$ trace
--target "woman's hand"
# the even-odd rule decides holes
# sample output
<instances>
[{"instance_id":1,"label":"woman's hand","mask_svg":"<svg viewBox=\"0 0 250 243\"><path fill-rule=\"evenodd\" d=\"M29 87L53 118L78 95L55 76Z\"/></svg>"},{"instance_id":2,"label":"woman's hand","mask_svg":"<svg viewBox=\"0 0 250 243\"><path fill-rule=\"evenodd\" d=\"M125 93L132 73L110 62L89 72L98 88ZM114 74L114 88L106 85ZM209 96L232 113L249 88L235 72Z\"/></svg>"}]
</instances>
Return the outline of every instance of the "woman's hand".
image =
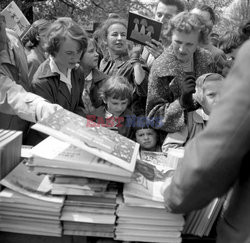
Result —
<instances>
[{"instance_id":1,"label":"woman's hand","mask_svg":"<svg viewBox=\"0 0 250 243\"><path fill-rule=\"evenodd\" d=\"M159 57L163 52L164 51L164 47L163 47L162 43L159 42L153 39L152 40L150 44L150 42L146 42L147 46L146 47L150 53L155 59Z\"/></svg>"}]
</instances>

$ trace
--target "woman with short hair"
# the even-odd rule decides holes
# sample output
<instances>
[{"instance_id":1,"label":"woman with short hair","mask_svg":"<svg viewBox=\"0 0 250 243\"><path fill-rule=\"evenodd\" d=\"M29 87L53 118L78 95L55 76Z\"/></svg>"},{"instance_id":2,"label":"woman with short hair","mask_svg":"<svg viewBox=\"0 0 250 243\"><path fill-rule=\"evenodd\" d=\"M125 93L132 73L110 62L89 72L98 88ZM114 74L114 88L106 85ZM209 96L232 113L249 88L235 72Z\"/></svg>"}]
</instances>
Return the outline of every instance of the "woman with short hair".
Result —
<instances>
[{"instance_id":1,"label":"woman with short hair","mask_svg":"<svg viewBox=\"0 0 250 243\"><path fill-rule=\"evenodd\" d=\"M195 14L188 12L181 12L170 20L168 32L164 33L171 39L171 44L154 62L149 75L149 83L146 110L146 113L150 119L160 119L161 126L157 128L169 132L175 132L181 130L184 126L185 122L184 111L193 110L197 108L197 103L192 99L192 95L195 91L195 79L203 74L215 71L213 60L211 54L207 51L198 47L200 43L204 42L208 37L208 30L203 18Z\"/></svg>"}]
</instances>

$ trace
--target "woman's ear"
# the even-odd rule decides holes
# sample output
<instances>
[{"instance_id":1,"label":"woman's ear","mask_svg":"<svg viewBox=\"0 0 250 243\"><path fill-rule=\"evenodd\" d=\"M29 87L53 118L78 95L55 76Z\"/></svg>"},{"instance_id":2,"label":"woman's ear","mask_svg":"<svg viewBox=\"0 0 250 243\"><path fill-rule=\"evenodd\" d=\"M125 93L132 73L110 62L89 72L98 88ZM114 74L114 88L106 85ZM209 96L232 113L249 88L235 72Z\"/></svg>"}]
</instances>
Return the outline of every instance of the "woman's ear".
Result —
<instances>
[{"instance_id":1,"label":"woman's ear","mask_svg":"<svg viewBox=\"0 0 250 243\"><path fill-rule=\"evenodd\" d=\"M39 41L40 41L40 37L38 33L36 36L36 40Z\"/></svg>"}]
</instances>

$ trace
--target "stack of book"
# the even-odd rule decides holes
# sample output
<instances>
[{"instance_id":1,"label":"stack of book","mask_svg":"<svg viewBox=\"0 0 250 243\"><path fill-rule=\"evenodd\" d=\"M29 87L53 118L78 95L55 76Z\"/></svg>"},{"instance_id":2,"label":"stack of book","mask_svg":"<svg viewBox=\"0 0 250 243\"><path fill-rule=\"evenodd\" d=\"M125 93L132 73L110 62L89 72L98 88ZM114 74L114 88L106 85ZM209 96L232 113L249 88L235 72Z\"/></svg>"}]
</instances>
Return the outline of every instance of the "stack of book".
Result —
<instances>
[{"instance_id":1,"label":"stack of book","mask_svg":"<svg viewBox=\"0 0 250 243\"><path fill-rule=\"evenodd\" d=\"M103 179L121 182L127 182L130 180L135 168L135 165L139 150L139 144L107 128L86 119L69 111L61 109L56 112L51 116L44 120L35 124L32 128L54 137L45 140L34 149L33 154L34 158L30 166L33 166L36 171L40 173L47 173L59 175L67 175ZM62 141L55 140L56 138Z\"/></svg>"},{"instance_id":2,"label":"stack of book","mask_svg":"<svg viewBox=\"0 0 250 243\"><path fill-rule=\"evenodd\" d=\"M0 129L0 180L6 176L11 170L17 166L20 161L21 154L22 136L22 132L20 131L16 131L4 130Z\"/></svg>"},{"instance_id":3,"label":"stack of book","mask_svg":"<svg viewBox=\"0 0 250 243\"><path fill-rule=\"evenodd\" d=\"M209 236L211 230L214 223L220 212L222 207L225 200L223 196L222 198L216 198L205 207L199 210L193 211L187 215L186 219L186 223L183 232L183 234L190 234L195 235L200 237L205 236Z\"/></svg>"},{"instance_id":4,"label":"stack of book","mask_svg":"<svg viewBox=\"0 0 250 243\"><path fill-rule=\"evenodd\" d=\"M91 196L77 196L71 195L67 196L62 213L61 219L63 223L64 234L67 235L95 236L98 237L108 237L113 238L114 236L115 215L116 201L117 190L114 188L101 195Z\"/></svg>"},{"instance_id":5,"label":"stack of book","mask_svg":"<svg viewBox=\"0 0 250 243\"><path fill-rule=\"evenodd\" d=\"M161 191L163 184L171 181L171 177L178 164L178 158L173 160L168 158L168 156L162 153L147 152L144 156L142 152L141 160L137 162L136 168L132 182L128 183L124 185L123 195L124 199L120 201L119 205L116 212L118 217L117 224L115 231L115 237L117 240L130 241L155 242L181 242L181 234L184 224L184 219L182 215L168 213L164 206L164 200Z\"/></svg>"},{"instance_id":6,"label":"stack of book","mask_svg":"<svg viewBox=\"0 0 250 243\"><path fill-rule=\"evenodd\" d=\"M6 187L0 194L0 215L1 219L0 226L0 230L3 231L19 233L53 236L62 236L62 228L60 220L61 212L64 201L64 197L54 197L47 194L51 187L48 178L45 176L39 176L29 171L27 166L22 161L18 166L13 169L7 176L0 181L1 184Z\"/></svg>"},{"instance_id":7,"label":"stack of book","mask_svg":"<svg viewBox=\"0 0 250 243\"><path fill-rule=\"evenodd\" d=\"M61 219L63 223L63 231L65 235L97 236L104 237L114 237L114 233L116 200L118 188L117 184L131 181L135 166L139 150L139 144L106 128L94 123L90 126L88 121L84 118L65 110L59 110L50 117L34 125L33 128L52 136L44 140L32 149L32 157L28 163L29 168L39 174L48 174L53 177L51 191L52 195L67 195L62 212Z\"/></svg>"},{"instance_id":8,"label":"stack of book","mask_svg":"<svg viewBox=\"0 0 250 243\"><path fill-rule=\"evenodd\" d=\"M81 177L96 178L105 180L109 180L121 182L126 182L131 181L132 171L127 170L120 167L82 149L70 144L71 143L64 142L53 137L48 137L37 145L31 149L32 158L28 161L28 166L37 173L49 174L57 176L64 176Z\"/></svg>"}]
</instances>

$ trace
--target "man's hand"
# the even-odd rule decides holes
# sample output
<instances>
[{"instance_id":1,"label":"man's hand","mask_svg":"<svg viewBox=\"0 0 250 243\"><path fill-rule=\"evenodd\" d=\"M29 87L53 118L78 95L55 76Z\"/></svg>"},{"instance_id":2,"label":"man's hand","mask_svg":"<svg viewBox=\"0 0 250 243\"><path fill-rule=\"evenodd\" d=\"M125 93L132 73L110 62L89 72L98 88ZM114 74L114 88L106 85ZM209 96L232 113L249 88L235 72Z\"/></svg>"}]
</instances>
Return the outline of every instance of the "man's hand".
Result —
<instances>
[{"instance_id":1,"label":"man's hand","mask_svg":"<svg viewBox=\"0 0 250 243\"><path fill-rule=\"evenodd\" d=\"M196 84L195 81L195 77L191 75L188 75L182 83L181 90L181 92L180 103L183 108L185 108L189 107L192 103L192 94L195 93L195 88Z\"/></svg>"},{"instance_id":2,"label":"man's hand","mask_svg":"<svg viewBox=\"0 0 250 243\"><path fill-rule=\"evenodd\" d=\"M164 47L163 47L162 43L159 42L153 39L152 39L150 44L150 42L146 42L147 46L146 47L150 53L155 59L159 57L163 52L164 51Z\"/></svg>"},{"instance_id":3,"label":"man's hand","mask_svg":"<svg viewBox=\"0 0 250 243\"><path fill-rule=\"evenodd\" d=\"M60 109L64 109L62 107L56 104L52 104L48 102L44 101L43 102L43 103L41 107L41 109L37 110L36 117L38 122L39 121L47 118L58 110Z\"/></svg>"},{"instance_id":4,"label":"man's hand","mask_svg":"<svg viewBox=\"0 0 250 243\"><path fill-rule=\"evenodd\" d=\"M5 18L4 16L0 14L0 51L8 49L7 48L7 41L6 26Z\"/></svg>"}]
</instances>

